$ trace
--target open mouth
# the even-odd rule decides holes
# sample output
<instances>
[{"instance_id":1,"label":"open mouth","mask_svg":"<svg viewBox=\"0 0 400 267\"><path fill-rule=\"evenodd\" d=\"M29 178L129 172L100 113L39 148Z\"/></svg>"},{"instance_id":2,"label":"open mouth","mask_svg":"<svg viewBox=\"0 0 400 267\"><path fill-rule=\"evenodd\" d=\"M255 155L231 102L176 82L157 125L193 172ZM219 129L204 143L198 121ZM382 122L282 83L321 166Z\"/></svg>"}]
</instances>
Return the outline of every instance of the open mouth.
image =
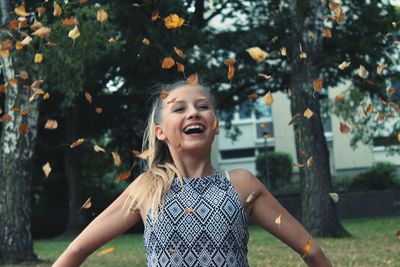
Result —
<instances>
[{"instance_id":1,"label":"open mouth","mask_svg":"<svg viewBox=\"0 0 400 267\"><path fill-rule=\"evenodd\" d=\"M193 124L195 125L190 125L185 127L183 131L184 133L189 135L194 134L199 134L204 132L204 126L200 124Z\"/></svg>"}]
</instances>

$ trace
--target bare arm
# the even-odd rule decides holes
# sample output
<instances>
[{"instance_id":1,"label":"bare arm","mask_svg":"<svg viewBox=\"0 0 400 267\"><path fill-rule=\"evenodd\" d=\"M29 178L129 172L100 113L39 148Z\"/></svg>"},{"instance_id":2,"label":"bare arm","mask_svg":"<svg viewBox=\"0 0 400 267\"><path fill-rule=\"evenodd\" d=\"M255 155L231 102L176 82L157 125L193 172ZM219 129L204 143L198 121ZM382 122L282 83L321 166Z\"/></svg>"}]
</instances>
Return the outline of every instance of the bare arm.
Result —
<instances>
[{"instance_id":1,"label":"bare arm","mask_svg":"<svg viewBox=\"0 0 400 267\"><path fill-rule=\"evenodd\" d=\"M251 218L267 231L272 234L286 244L300 255L309 267L333 267L329 260L325 255L320 247L312 238L312 237L296 219L283 207L280 204L257 178L247 170L238 169L231 172L234 176L239 176L241 181L245 181L246 185L242 186L248 195L255 191L253 200L250 204L250 214ZM307 242L311 244L310 249L306 254L305 249ZM275 223L276 219L280 216L280 224Z\"/></svg>"},{"instance_id":2,"label":"bare arm","mask_svg":"<svg viewBox=\"0 0 400 267\"><path fill-rule=\"evenodd\" d=\"M138 222L141 217L139 211L132 212L126 217L124 217L124 212L122 207L129 194L130 185L114 202L90 223L68 247L52 266L55 267L61 267L66 266L70 267L79 266L90 254L103 245L117 236L123 233Z\"/></svg>"}]
</instances>

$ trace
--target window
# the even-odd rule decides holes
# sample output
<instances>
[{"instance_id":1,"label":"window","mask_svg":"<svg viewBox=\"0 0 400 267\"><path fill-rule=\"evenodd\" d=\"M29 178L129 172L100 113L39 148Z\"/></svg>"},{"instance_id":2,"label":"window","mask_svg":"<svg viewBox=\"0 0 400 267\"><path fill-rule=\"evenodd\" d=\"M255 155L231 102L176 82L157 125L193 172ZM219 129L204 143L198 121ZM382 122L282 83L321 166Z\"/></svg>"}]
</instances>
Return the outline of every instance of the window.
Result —
<instances>
[{"instance_id":1,"label":"window","mask_svg":"<svg viewBox=\"0 0 400 267\"><path fill-rule=\"evenodd\" d=\"M239 106L239 117L240 119L244 119L251 118L251 116L253 108L253 104L248 100L244 102Z\"/></svg>"},{"instance_id":2,"label":"window","mask_svg":"<svg viewBox=\"0 0 400 267\"><path fill-rule=\"evenodd\" d=\"M266 105L264 102L263 98L258 98L256 102L255 103L255 112L256 118L271 118L272 116L272 111L271 106Z\"/></svg>"},{"instance_id":3,"label":"window","mask_svg":"<svg viewBox=\"0 0 400 267\"><path fill-rule=\"evenodd\" d=\"M224 150L220 151L222 160L223 159L230 159L248 157L253 157L255 156L255 152L254 148L248 148L244 149L240 149L228 150Z\"/></svg>"},{"instance_id":4,"label":"window","mask_svg":"<svg viewBox=\"0 0 400 267\"><path fill-rule=\"evenodd\" d=\"M264 134L268 134L269 137L273 137L273 123L271 122L264 122L260 123L257 123L256 128L257 126L257 138L264 138Z\"/></svg>"}]
</instances>

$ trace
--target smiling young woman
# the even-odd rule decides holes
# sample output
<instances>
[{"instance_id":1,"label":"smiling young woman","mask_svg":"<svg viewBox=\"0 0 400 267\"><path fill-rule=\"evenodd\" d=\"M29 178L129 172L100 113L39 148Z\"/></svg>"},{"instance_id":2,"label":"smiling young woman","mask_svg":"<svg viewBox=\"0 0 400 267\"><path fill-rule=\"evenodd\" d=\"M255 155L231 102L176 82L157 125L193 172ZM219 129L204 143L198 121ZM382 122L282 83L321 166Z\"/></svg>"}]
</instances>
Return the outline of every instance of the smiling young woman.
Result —
<instances>
[{"instance_id":1,"label":"smiling young woman","mask_svg":"<svg viewBox=\"0 0 400 267\"><path fill-rule=\"evenodd\" d=\"M144 242L148 266L247 266L248 219L251 218L267 231L273 234L297 252L309 266L325 267L331 264L319 246L315 243L310 235L277 201L257 178L246 169L235 169L227 172L214 169L211 163L211 149L214 138L218 131L218 123L211 97L206 88L200 85L195 86L182 81L162 87L165 97L155 99L145 134L143 149L151 152L147 160L147 169L103 212L69 245L53 266L78 266L95 250L118 235L124 232L142 219L145 225ZM277 218L283 222L276 223Z\"/></svg>"}]
</instances>

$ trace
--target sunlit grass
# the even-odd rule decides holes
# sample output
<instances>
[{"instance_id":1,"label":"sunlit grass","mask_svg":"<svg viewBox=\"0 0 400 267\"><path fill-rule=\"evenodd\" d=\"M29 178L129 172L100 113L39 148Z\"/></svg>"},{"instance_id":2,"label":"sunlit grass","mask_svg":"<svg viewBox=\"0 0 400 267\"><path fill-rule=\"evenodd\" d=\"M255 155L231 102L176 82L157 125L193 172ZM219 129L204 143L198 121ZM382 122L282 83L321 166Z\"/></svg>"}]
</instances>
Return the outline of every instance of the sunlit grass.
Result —
<instances>
[{"instance_id":1,"label":"sunlit grass","mask_svg":"<svg viewBox=\"0 0 400 267\"><path fill-rule=\"evenodd\" d=\"M336 239L330 238L318 238L316 239L336 267L359 267L363 266L367 267L400 266L400 241L395 234L397 230L400 230L400 217L387 217L385 218L359 219L345 220L341 221L345 227L353 236L352 238ZM256 266L263 267L268 266L281 267L286 266L291 267L302 266L306 266L298 255L282 243L270 235L261 228L253 225L250 229L249 253L248 256L250 266ZM111 266L115 267L124 266L146 266L142 235L131 234L122 236L105 245L102 249L115 246L115 251L104 256L98 256L98 251L90 256L82 266ZM35 250L39 257L48 262L35 266L50 266L51 262L55 260L68 245L72 239L67 237L59 237L54 239L38 240L34 242Z\"/></svg>"}]
</instances>

